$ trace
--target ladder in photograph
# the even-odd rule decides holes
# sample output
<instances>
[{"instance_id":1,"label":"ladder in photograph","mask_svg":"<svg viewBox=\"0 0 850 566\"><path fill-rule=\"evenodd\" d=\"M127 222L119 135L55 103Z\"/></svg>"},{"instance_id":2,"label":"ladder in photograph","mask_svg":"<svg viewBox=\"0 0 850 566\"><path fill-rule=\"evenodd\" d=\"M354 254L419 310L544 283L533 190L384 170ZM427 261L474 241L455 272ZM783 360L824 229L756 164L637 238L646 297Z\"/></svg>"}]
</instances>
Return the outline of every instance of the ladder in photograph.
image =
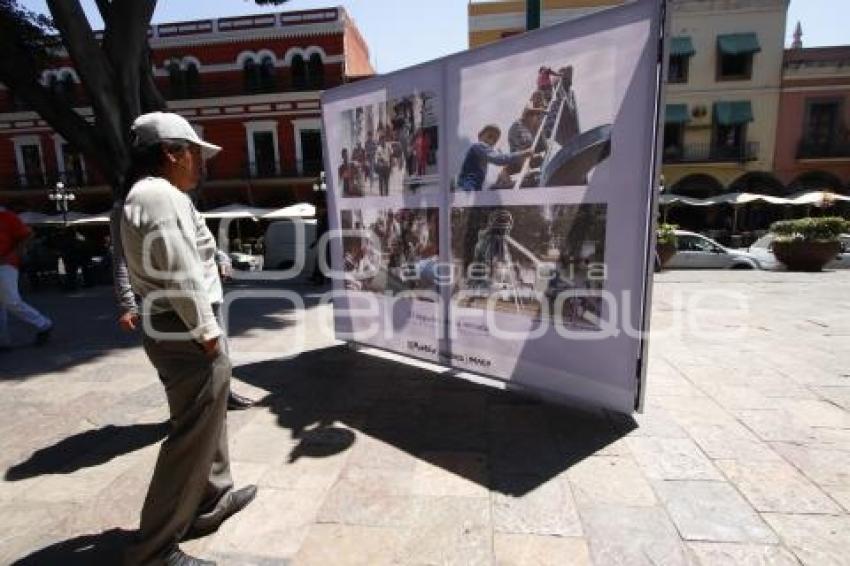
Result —
<instances>
[{"instance_id":1,"label":"ladder in photograph","mask_svg":"<svg viewBox=\"0 0 850 566\"><path fill-rule=\"evenodd\" d=\"M563 87L564 78L559 76L553 89L553 95L546 109L546 114L535 135L531 148L536 150L542 139L545 143L545 156L539 167L530 167L535 154L524 158L520 172L514 176L513 190L519 190L524 184L526 177L535 173L542 174L542 166L546 161L551 151L553 139L563 118L564 109L568 101L568 93ZM554 112L555 120L550 119Z\"/></svg>"}]
</instances>

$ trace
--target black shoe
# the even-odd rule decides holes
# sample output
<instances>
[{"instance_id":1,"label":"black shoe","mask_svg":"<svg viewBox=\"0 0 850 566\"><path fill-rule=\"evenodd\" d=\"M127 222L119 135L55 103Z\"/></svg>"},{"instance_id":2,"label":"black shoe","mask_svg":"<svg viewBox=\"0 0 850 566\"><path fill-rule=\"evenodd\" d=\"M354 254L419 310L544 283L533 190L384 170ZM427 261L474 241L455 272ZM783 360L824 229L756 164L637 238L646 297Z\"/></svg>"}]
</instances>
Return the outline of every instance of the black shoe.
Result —
<instances>
[{"instance_id":1,"label":"black shoe","mask_svg":"<svg viewBox=\"0 0 850 566\"><path fill-rule=\"evenodd\" d=\"M249 485L231 493L228 505L221 517L205 521L198 519L189 529L182 540L190 540L206 536L218 530L222 523L229 518L243 509L255 499L258 489L256 485Z\"/></svg>"},{"instance_id":2,"label":"black shoe","mask_svg":"<svg viewBox=\"0 0 850 566\"><path fill-rule=\"evenodd\" d=\"M34 342L36 346L41 346L45 345L48 341L53 330L53 323L49 327L36 333Z\"/></svg>"},{"instance_id":3,"label":"black shoe","mask_svg":"<svg viewBox=\"0 0 850 566\"><path fill-rule=\"evenodd\" d=\"M240 395L231 390L228 397L227 406L227 410L242 410L250 408L254 406L256 402L246 397Z\"/></svg>"},{"instance_id":4,"label":"black shoe","mask_svg":"<svg viewBox=\"0 0 850 566\"><path fill-rule=\"evenodd\" d=\"M166 554L165 561L166 566L216 566L215 562L194 557L184 553L179 547L175 546Z\"/></svg>"}]
</instances>

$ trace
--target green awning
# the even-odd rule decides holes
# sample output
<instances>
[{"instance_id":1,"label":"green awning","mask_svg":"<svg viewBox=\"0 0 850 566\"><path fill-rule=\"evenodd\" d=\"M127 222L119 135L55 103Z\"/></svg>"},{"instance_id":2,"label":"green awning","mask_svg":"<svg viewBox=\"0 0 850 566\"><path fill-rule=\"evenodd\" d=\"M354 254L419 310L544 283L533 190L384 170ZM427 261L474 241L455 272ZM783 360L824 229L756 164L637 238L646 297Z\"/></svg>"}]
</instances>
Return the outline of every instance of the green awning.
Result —
<instances>
[{"instance_id":1,"label":"green awning","mask_svg":"<svg viewBox=\"0 0 850 566\"><path fill-rule=\"evenodd\" d=\"M670 48L670 56L682 56L689 57L695 55L695 49L692 42L691 37L687 36L672 37Z\"/></svg>"},{"instance_id":2,"label":"green awning","mask_svg":"<svg viewBox=\"0 0 850 566\"><path fill-rule=\"evenodd\" d=\"M687 123L690 119L688 109L686 104L667 104L665 114L665 123Z\"/></svg>"},{"instance_id":3,"label":"green awning","mask_svg":"<svg viewBox=\"0 0 850 566\"><path fill-rule=\"evenodd\" d=\"M761 49L756 33L740 33L738 34L730 34L718 36L718 47L721 53L728 55L735 55L758 53Z\"/></svg>"},{"instance_id":4,"label":"green awning","mask_svg":"<svg viewBox=\"0 0 850 566\"><path fill-rule=\"evenodd\" d=\"M714 104L714 121L718 124L726 126L742 124L754 121L752 109L750 101L733 101L731 102L718 102Z\"/></svg>"}]
</instances>

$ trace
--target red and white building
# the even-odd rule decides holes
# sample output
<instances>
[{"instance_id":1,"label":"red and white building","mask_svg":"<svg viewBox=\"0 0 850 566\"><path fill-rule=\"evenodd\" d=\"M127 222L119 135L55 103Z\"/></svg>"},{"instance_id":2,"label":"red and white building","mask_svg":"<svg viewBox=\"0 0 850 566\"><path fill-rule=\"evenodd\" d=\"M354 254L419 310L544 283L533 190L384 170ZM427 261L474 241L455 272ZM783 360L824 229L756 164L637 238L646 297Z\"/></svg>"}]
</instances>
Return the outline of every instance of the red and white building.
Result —
<instances>
[{"instance_id":1,"label":"red and white building","mask_svg":"<svg viewBox=\"0 0 850 566\"><path fill-rule=\"evenodd\" d=\"M160 24L152 27L149 33L156 81L171 110L184 115L206 139L225 148L208 166L201 196L204 209L231 203L278 206L309 198L322 164L320 91L373 74L366 42L342 6L324 9ZM5 86L0 85L0 203L26 210L53 212L48 192L60 180L76 193L75 211L97 213L109 209L111 195L101 176L35 113L26 110ZM69 62L44 72L43 82L69 98L82 116L92 116L76 73Z\"/></svg>"}]
</instances>

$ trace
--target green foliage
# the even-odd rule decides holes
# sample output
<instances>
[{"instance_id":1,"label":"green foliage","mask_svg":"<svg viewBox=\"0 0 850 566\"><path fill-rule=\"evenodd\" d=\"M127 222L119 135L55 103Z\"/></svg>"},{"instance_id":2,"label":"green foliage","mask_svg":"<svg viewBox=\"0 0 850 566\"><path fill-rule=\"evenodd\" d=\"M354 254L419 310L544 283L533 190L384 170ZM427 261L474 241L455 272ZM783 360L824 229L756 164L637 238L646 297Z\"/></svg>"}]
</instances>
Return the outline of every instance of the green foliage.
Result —
<instances>
[{"instance_id":1,"label":"green foliage","mask_svg":"<svg viewBox=\"0 0 850 566\"><path fill-rule=\"evenodd\" d=\"M51 62L54 49L59 46L52 20L47 16L33 12L22 6L15 0L0 0L0 44L4 53L25 51L31 59L27 61L17 61L16 63L35 73L46 66Z\"/></svg>"},{"instance_id":2,"label":"green foliage","mask_svg":"<svg viewBox=\"0 0 850 566\"><path fill-rule=\"evenodd\" d=\"M675 232L679 227L674 224L666 224L662 223L657 226L656 236L657 240L657 244L662 245L670 244L675 245L677 242L677 238Z\"/></svg>"},{"instance_id":3,"label":"green foliage","mask_svg":"<svg viewBox=\"0 0 850 566\"><path fill-rule=\"evenodd\" d=\"M788 241L792 240L807 241L838 241L838 236L843 233L850 232L850 222L840 217L825 217L821 218L806 218L774 222L770 227L770 232L776 235L778 241Z\"/></svg>"}]
</instances>

